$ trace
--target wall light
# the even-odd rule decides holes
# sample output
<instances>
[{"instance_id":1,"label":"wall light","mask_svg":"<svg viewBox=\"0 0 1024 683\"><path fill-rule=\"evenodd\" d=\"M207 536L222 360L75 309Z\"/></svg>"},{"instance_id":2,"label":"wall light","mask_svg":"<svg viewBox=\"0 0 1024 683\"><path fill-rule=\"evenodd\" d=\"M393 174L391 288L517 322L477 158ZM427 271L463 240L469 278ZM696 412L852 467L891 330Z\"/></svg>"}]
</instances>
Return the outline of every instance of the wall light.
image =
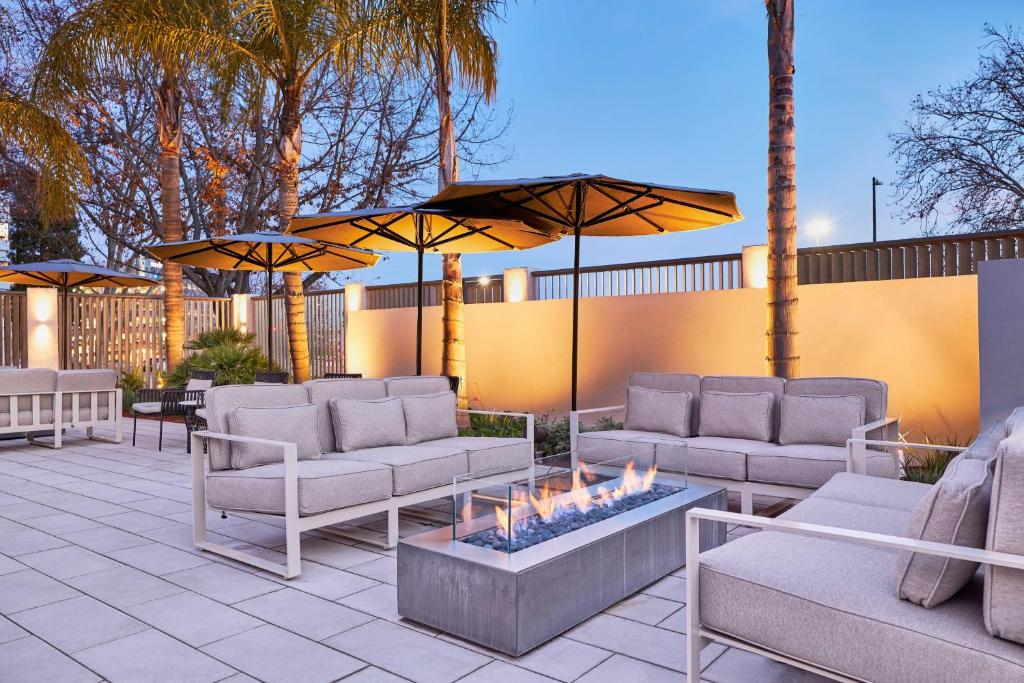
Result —
<instances>
[{"instance_id":1,"label":"wall light","mask_svg":"<svg viewBox=\"0 0 1024 683\"><path fill-rule=\"evenodd\" d=\"M488 275L483 275L478 277L477 284L481 286L489 286L491 283L491 277Z\"/></svg>"},{"instance_id":2,"label":"wall light","mask_svg":"<svg viewBox=\"0 0 1024 683\"><path fill-rule=\"evenodd\" d=\"M822 238L828 237L833 232L834 222L832 218L824 215L819 215L811 218L807 221L806 230L815 240L815 246L820 246Z\"/></svg>"},{"instance_id":3,"label":"wall light","mask_svg":"<svg viewBox=\"0 0 1024 683\"><path fill-rule=\"evenodd\" d=\"M531 300L532 278L529 268L520 267L504 269L503 278L504 303L516 303Z\"/></svg>"},{"instance_id":4,"label":"wall light","mask_svg":"<svg viewBox=\"0 0 1024 683\"><path fill-rule=\"evenodd\" d=\"M768 271L768 244L742 246L742 259L741 263L743 288L766 288Z\"/></svg>"}]
</instances>

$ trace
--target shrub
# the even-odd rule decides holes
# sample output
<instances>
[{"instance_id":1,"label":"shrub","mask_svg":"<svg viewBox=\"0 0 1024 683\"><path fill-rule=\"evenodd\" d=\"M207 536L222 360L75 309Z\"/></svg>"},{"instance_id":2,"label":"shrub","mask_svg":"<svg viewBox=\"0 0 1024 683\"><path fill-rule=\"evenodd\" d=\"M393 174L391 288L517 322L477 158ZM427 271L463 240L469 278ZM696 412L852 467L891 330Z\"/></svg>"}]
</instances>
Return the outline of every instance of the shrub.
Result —
<instances>
[{"instance_id":1,"label":"shrub","mask_svg":"<svg viewBox=\"0 0 1024 683\"><path fill-rule=\"evenodd\" d=\"M184 387L192 370L212 370L216 372L215 385L238 384L250 384L254 382L256 372L262 370L281 370L277 363L268 368L268 361L254 341L254 335L242 333L236 330L212 330L196 337L186 347L197 351L179 363L166 377L166 386L171 387Z\"/></svg>"},{"instance_id":2,"label":"shrub","mask_svg":"<svg viewBox=\"0 0 1024 683\"><path fill-rule=\"evenodd\" d=\"M922 483L935 484L943 475L947 466L959 453L951 451L932 449L925 450L920 449L904 448L905 463L903 479ZM967 446L971 441L970 437L962 442L956 434L941 441L936 441L926 434L924 440L925 444L946 445L960 447Z\"/></svg>"},{"instance_id":3,"label":"shrub","mask_svg":"<svg viewBox=\"0 0 1024 683\"><path fill-rule=\"evenodd\" d=\"M143 388L145 383L141 372L138 368L126 371L122 371L118 381L118 385L122 390L122 402L123 406L130 406L137 401L137 395L139 390Z\"/></svg>"}]
</instances>

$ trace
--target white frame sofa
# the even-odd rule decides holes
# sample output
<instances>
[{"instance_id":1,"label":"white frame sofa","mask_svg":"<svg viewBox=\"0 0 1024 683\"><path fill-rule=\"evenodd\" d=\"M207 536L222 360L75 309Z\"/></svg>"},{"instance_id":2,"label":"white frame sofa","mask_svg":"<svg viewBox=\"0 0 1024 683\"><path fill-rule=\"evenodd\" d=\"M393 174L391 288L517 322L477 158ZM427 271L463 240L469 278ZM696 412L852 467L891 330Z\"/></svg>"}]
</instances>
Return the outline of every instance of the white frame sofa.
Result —
<instances>
[{"instance_id":1,"label":"white frame sofa","mask_svg":"<svg viewBox=\"0 0 1024 683\"><path fill-rule=\"evenodd\" d=\"M57 449L62 447L64 430L68 428L83 428L88 439L117 443L122 441L121 415L122 407L122 390L116 387L117 376L113 370L56 370L41 368L0 368L0 434L22 434L31 443ZM94 432L95 427L112 427L115 433L112 438L97 436ZM39 441L39 436L53 435L53 443Z\"/></svg>"},{"instance_id":2,"label":"white frame sofa","mask_svg":"<svg viewBox=\"0 0 1024 683\"><path fill-rule=\"evenodd\" d=\"M194 546L277 574L287 579L301 574L300 534L314 530L339 537L348 533L327 527L382 512L387 512L386 548L396 546L400 508L463 493L496 483L527 479L533 475L534 446L533 439L534 418L531 414L475 410L457 412L525 418L525 438L469 437L451 436L422 442L347 450L336 429L336 399L368 404L452 395L448 378L438 376L377 379L350 378L309 381L303 385L241 385L214 387L205 393L208 429L191 435L193 478ZM207 540L206 510L270 517L285 521L286 559L285 565ZM296 441L260 438L230 433L233 419L237 427L237 408L288 409L301 406L316 406L316 430L321 456L301 461ZM242 469L231 468L231 444L259 445L280 451L279 461ZM484 480L463 478L466 474L479 474Z\"/></svg>"},{"instance_id":3,"label":"white frame sofa","mask_svg":"<svg viewBox=\"0 0 1024 683\"><path fill-rule=\"evenodd\" d=\"M776 377L733 376L701 376L685 373L631 373L628 387L664 392L689 392L689 427L677 425L676 433L631 429L627 403L570 412L570 439L573 455L591 463L631 455L657 465L660 474L669 477L687 477L696 482L720 485L740 495L742 513L753 513L753 495L801 500L837 472L847 470L895 477L885 448L864 445L860 440L849 446L845 439L877 437L894 442L898 436L899 418L887 416L887 385L883 382L868 379L837 377L805 378L787 381ZM849 429L838 443L780 443L783 401L788 397L863 397L863 423ZM701 396L706 392L743 395L771 394L766 440L704 434ZM581 416L627 410L625 430L581 431ZM726 413L716 430L727 429L731 417Z\"/></svg>"}]
</instances>

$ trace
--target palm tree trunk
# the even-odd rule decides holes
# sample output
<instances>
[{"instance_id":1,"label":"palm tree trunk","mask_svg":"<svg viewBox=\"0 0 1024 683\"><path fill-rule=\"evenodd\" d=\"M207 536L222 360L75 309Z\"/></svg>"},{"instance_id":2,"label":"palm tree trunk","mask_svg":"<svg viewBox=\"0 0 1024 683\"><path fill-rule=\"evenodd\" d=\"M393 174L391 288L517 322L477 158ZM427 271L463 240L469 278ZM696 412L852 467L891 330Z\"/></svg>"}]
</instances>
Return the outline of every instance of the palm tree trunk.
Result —
<instances>
[{"instance_id":1,"label":"palm tree trunk","mask_svg":"<svg viewBox=\"0 0 1024 683\"><path fill-rule=\"evenodd\" d=\"M443 255L442 290L442 374L459 378L457 404L460 409L469 408L465 352L465 328L461 254L452 253ZM436 91L439 119L439 157L438 190L443 190L452 182L458 180L456 145L451 110L451 57L447 31L447 0L439 0L438 56L436 67Z\"/></svg>"},{"instance_id":2,"label":"palm tree trunk","mask_svg":"<svg viewBox=\"0 0 1024 683\"><path fill-rule=\"evenodd\" d=\"M300 115L301 93L300 85L284 89L278 149L279 163L279 229L286 230L298 207L299 167L301 155L302 136ZM292 378L296 384L310 379L310 361L304 297L301 272L284 272L285 304L290 356L292 365Z\"/></svg>"},{"instance_id":3,"label":"palm tree trunk","mask_svg":"<svg viewBox=\"0 0 1024 683\"><path fill-rule=\"evenodd\" d=\"M180 198L180 154L182 135L181 122L182 102L176 76L172 71L166 70L159 88L155 91L158 135L161 150L160 159L161 216L160 221L161 238L165 241L182 240L182 228ZM162 278L164 285L164 317L166 344L167 370L171 370L182 361L185 341L184 300L182 266L168 262L163 264Z\"/></svg>"},{"instance_id":4,"label":"palm tree trunk","mask_svg":"<svg viewBox=\"0 0 1024 683\"><path fill-rule=\"evenodd\" d=\"M765 0L768 17L768 52L770 91L769 112L768 195L767 223L769 248L768 267L767 374L787 378L797 377L799 371L799 357L797 349L797 231L793 78L795 71L793 56L794 24L794 0Z\"/></svg>"}]
</instances>

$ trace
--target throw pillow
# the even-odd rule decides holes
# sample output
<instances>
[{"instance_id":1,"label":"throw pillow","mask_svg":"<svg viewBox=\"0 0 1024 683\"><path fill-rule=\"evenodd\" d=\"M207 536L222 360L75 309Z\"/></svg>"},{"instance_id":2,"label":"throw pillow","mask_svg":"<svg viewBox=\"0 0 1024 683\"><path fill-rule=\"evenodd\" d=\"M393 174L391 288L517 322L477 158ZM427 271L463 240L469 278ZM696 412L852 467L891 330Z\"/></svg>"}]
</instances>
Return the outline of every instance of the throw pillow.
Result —
<instances>
[{"instance_id":1,"label":"throw pillow","mask_svg":"<svg viewBox=\"0 0 1024 683\"><path fill-rule=\"evenodd\" d=\"M342 452L386 446L406 445L405 422L401 398L389 398L365 400L343 398L334 398L329 401L336 441Z\"/></svg>"},{"instance_id":2,"label":"throw pillow","mask_svg":"<svg viewBox=\"0 0 1024 683\"><path fill-rule=\"evenodd\" d=\"M685 438L690 436L690 416L693 394L685 391L665 391L631 386L628 388L626 417L624 424L624 429L670 434Z\"/></svg>"},{"instance_id":3,"label":"throw pillow","mask_svg":"<svg viewBox=\"0 0 1024 683\"><path fill-rule=\"evenodd\" d=\"M406 443L410 445L433 440L458 436L458 429L456 421L456 396L454 392L448 391L433 394L414 396L405 396L401 398L406 427Z\"/></svg>"},{"instance_id":4,"label":"throw pillow","mask_svg":"<svg viewBox=\"0 0 1024 683\"><path fill-rule=\"evenodd\" d=\"M771 440L773 417L774 396L771 392L739 393L708 391L701 393L699 416L699 435L746 439L767 442Z\"/></svg>"},{"instance_id":5,"label":"throw pillow","mask_svg":"<svg viewBox=\"0 0 1024 683\"><path fill-rule=\"evenodd\" d=\"M862 395L840 396L784 395L781 401L781 423L779 437L779 444L814 444L836 446L845 446L854 429L865 424L866 399Z\"/></svg>"},{"instance_id":6,"label":"throw pillow","mask_svg":"<svg viewBox=\"0 0 1024 683\"><path fill-rule=\"evenodd\" d=\"M298 460L319 459L321 454L317 432L317 411L314 405L299 405L287 407L238 407L228 413L228 427L231 434L277 441L292 441L296 444ZM265 464L280 463L284 461L283 451L277 446L232 442L231 447L231 468L244 469Z\"/></svg>"}]
</instances>

